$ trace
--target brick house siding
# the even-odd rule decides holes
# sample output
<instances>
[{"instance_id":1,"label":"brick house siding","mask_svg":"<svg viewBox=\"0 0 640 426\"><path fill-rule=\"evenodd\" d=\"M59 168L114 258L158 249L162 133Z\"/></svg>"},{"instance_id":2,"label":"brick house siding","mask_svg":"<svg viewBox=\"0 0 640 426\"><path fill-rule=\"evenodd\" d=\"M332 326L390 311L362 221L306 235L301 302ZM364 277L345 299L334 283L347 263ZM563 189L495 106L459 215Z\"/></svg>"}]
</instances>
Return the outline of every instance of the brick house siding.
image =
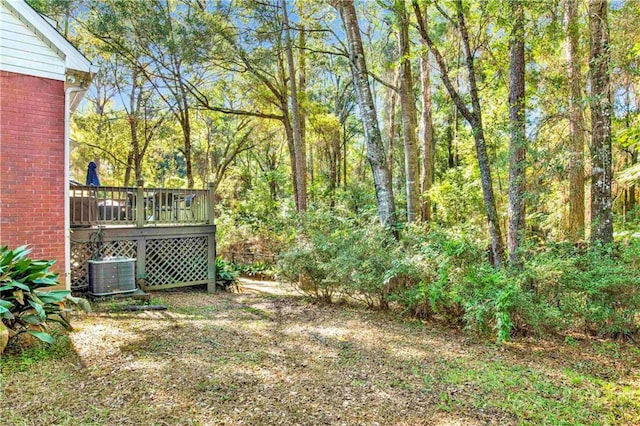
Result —
<instances>
[{"instance_id":1,"label":"brick house siding","mask_svg":"<svg viewBox=\"0 0 640 426\"><path fill-rule=\"evenodd\" d=\"M56 260L55 271L61 274L60 281L64 285L65 257L65 220L64 215L65 197L64 121L65 105L64 82L56 80L0 71L0 245L8 245L12 248L28 243L33 250L31 257Z\"/></svg>"}]
</instances>

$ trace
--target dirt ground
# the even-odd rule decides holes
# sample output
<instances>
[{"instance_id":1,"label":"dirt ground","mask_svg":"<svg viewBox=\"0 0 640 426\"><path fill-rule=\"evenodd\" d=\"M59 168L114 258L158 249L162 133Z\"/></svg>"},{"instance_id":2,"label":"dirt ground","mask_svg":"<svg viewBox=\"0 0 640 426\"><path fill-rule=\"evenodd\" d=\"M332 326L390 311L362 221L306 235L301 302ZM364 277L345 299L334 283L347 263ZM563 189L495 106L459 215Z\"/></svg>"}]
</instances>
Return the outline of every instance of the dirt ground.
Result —
<instances>
[{"instance_id":1,"label":"dirt ground","mask_svg":"<svg viewBox=\"0 0 640 426\"><path fill-rule=\"evenodd\" d=\"M357 425L594 424L640 424L640 349L621 343L574 339L553 341L521 340L504 345L474 342L459 332L352 305L319 306L289 292L286 288L245 281L243 293L208 294L198 291L155 293L152 302L168 305L167 311L113 313L114 304L102 304L91 314L78 314L64 349L56 356L33 360L24 354L12 354L0 360L0 409L2 424L119 425Z\"/></svg>"}]
</instances>

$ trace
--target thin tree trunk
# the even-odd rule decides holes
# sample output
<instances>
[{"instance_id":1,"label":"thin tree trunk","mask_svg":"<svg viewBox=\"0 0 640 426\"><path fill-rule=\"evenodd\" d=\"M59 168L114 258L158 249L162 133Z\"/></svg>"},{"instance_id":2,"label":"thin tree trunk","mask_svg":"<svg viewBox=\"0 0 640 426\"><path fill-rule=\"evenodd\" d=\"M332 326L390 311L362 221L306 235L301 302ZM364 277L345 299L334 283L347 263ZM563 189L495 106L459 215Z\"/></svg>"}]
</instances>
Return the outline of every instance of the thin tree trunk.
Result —
<instances>
[{"instance_id":1,"label":"thin tree trunk","mask_svg":"<svg viewBox=\"0 0 640 426\"><path fill-rule=\"evenodd\" d=\"M297 196L298 191L297 176L297 170L295 158L295 146L293 133L294 133L293 129L290 122L288 112L284 111L284 116L282 122L284 127L286 140L290 163L291 175L293 189L295 205L296 205L296 210L299 211L299 200Z\"/></svg>"},{"instance_id":2,"label":"thin tree trunk","mask_svg":"<svg viewBox=\"0 0 640 426\"><path fill-rule=\"evenodd\" d=\"M306 112L304 106L304 101L306 97L306 32L304 26L301 26L299 30L299 38L298 55L299 59L298 68L299 77L298 88L298 96L297 94L299 116L300 134L301 143L306 148ZM314 178L313 147L309 146L310 153L309 158L309 167L310 177L313 185ZM305 199L307 196L305 193Z\"/></svg>"},{"instance_id":3,"label":"thin tree trunk","mask_svg":"<svg viewBox=\"0 0 640 426\"><path fill-rule=\"evenodd\" d=\"M609 32L607 12L608 6L607 0L589 0L590 53L591 97L590 95L592 130L591 157L592 166L591 181L591 243L609 243L613 242L612 201L611 195L612 175L611 116L612 107L611 102L609 65L610 57L608 49L609 41Z\"/></svg>"},{"instance_id":4,"label":"thin tree trunk","mask_svg":"<svg viewBox=\"0 0 640 426\"><path fill-rule=\"evenodd\" d=\"M434 177L435 157L435 144L433 134L432 111L432 97L430 83L429 49L425 41L421 39L422 47L422 53L420 57L421 93L421 104L422 108L421 119L422 164L421 177L421 190L422 194L421 213L421 219L426 222L431 222L431 200L428 194L432 186ZM426 13L423 19L423 25L427 30L427 18Z\"/></svg>"},{"instance_id":5,"label":"thin tree trunk","mask_svg":"<svg viewBox=\"0 0 640 426\"><path fill-rule=\"evenodd\" d=\"M464 49L468 79L468 83L472 109L468 108L458 91L454 88L448 73L447 67L441 54L429 36L424 26L420 25L423 20L417 0L413 0L413 6L417 17L421 37L428 45L440 69L443 83L460 112L471 127L475 143L477 159L479 168L485 209L491 241L492 264L497 267L501 267L504 254L504 246L494 194L489 159L487 153L476 76L475 77L474 54L470 47L469 36L463 12L462 0L456 0L457 20L456 25L460 33Z\"/></svg>"},{"instance_id":6,"label":"thin tree trunk","mask_svg":"<svg viewBox=\"0 0 640 426\"><path fill-rule=\"evenodd\" d=\"M140 99L143 93L139 93L136 99L136 93L139 89L138 74L138 67L134 64L132 71L132 85L129 100L129 118L128 116L130 134L131 140L131 144L135 182L142 179L141 167L142 159L140 153L140 146L138 136L138 122Z\"/></svg>"},{"instance_id":7,"label":"thin tree trunk","mask_svg":"<svg viewBox=\"0 0 640 426\"><path fill-rule=\"evenodd\" d=\"M379 217L382 224L393 229L396 223L395 210L390 174L386 165L384 149L378 124L376 111L368 80L368 76L357 16L353 2L349 0L337 0L335 4L340 14L345 27L348 44L350 64L355 84L364 130L368 161L372 170L377 199Z\"/></svg>"},{"instance_id":8,"label":"thin tree trunk","mask_svg":"<svg viewBox=\"0 0 640 426\"><path fill-rule=\"evenodd\" d=\"M298 95L294 62L286 2L286 0L282 0L282 6L285 35L285 51L288 67L290 91L290 99L293 127L293 135L295 155L297 191L296 195L298 212L304 212L307 208L307 198L306 161L306 151L304 142L301 131L301 117L298 104Z\"/></svg>"},{"instance_id":9,"label":"thin tree trunk","mask_svg":"<svg viewBox=\"0 0 640 426\"><path fill-rule=\"evenodd\" d=\"M447 143L447 164L449 169L457 166L455 151L454 141L455 135L455 131L454 121L456 117L455 110L455 106L452 106L451 114L448 115L448 121L445 132L445 136Z\"/></svg>"},{"instance_id":10,"label":"thin tree trunk","mask_svg":"<svg viewBox=\"0 0 640 426\"><path fill-rule=\"evenodd\" d=\"M348 182L347 181L347 144L346 125L346 121L342 126L342 151L343 149L342 159L343 163L342 168L343 177L342 180L343 188L346 190Z\"/></svg>"},{"instance_id":11,"label":"thin tree trunk","mask_svg":"<svg viewBox=\"0 0 640 426\"><path fill-rule=\"evenodd\" d=\"M579 29L577 21L577 0L565 0L565 46L567 61L567 68L569 83L569 166L569 207L568 232L570 240L576 241L584 238L585 210L584 142L584 121L581 103L582 95L580 61L578 57Z\"/></svg>"},{"instance_id":12,"label":"thin tree trunk","mask_svg":"<svg viewBox=\"0 0 640 426\"><path fill-rule=\"evenodd\" d=\"M387 143L385 147L387 156L386 159L390 175L393 177L394 172L393 168L394 156L394 141L396 133L396 115L397 91L392 89L388 89L387 105L385 109L388 115L387 120ZM399 78L399 72L396 72L393 81L394 87L397 87Z\"/></svg>"},{"instance_id":13,"label":"thin tree trunk","mask_svg":"<svg viewBox=\"0 0 640 426\"><path fill-rule=\"evenodd\" d=\"M127 163L125 171L124 182L124 187L129 187L129 184L131 180L131 176L133 160L133 151L134 150L130 149L127 158Z\"/></svg>"},{"instance_id":14,"label":"thin tree trunk","mask_svg":"<svg viewBox=\"0 0 640 426\"><path fill-rule=\"evenodd\" d=\"M525 78L524 7L523 3L517 0L511 0L512 17L515 19L510 40L510 69L509 92L510 137L509 152L509 188L508 192L509 202L508 210L509 216L507 241L510 266L521 268L523 264L520 250L525 238L525 200L526 178L525 172L526 146L525 119Z\"/></svg>"},{"instance_id":15,"label":"thin tree trunk","mask_svg":"<svg viewBox=\"0 0 640 426\"><path fill-rule=\"evenodd\" d=\"M191 130L189 113L188 109L185 109L185 118L183 124L184 148L184 153L186 170L187 180L187 185L190 189L194 187L194 183L192 163L191 152Z\"/></svg>"},{"instance_id":16,"label":"thin tree trunk","mask_svg":"<svg viewBox=\"0 0 640 426\"><path fill-rule=\"evenodd\" d=\"M409 56L410 50L408 32L409 24L407 14L403 0L395 0L394 7L399 26L400 71L400 100L403 129L406 195L407 199L407 222L415 222L419 217L419 181L417 135L416 134L417 124L415 104L415 99L413 95L413 80Z\"/></svg>"}]
</instances>

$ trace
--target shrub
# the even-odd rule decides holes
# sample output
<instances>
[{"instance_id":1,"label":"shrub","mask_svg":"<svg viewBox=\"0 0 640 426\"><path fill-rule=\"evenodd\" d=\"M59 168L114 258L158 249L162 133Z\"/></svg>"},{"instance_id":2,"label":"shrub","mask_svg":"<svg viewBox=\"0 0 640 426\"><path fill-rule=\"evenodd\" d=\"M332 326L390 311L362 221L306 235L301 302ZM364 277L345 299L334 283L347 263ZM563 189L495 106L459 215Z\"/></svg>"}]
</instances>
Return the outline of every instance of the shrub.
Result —
<instances>
[{"instance_id":1,"label":"shrub","mask_svg":"<svg viewBox=\"0 0 640 426\"><path fill-rule=\"evenodd\" d=\"M279 256L277 267L278 278L290 283L307 295L330 303L333 296L341 287L340 279L333 267L333 259L339 256L343 245L343 229L341 221L332 222L329 216L321 214L310 214L302 218L300 233L297 239L293 242L288 250Z\"/></svg>"},{"instance_id":2,"label":"shrub","mask_svg":"<svg viewBox=\"0 0 640 426\"><path fill-rule=\"evenodd\" d=\"M619 255L614 253L608 253L597 250L591 250L584 255L576 259L576 274L568 274L564 277L568 289L579 292L581 304L578 313L582 318L585 331L615 337L622 335L630 336L638 332L640 308L640 272ZM634 259L640 254L638 250L625 247L624 252L634 252Z\"/></svg>"},{"instance_id":3,"label":"shrub","mask_svg":"<svg viewBox=\"0 0 640 426\"><path fill-rule=\"evenodd\" d=\"M273 263L262 261L256 261L249 264L245 264L236 262L232 262L233 268L241 275L250 277L256 279L262 279L269 280L273 279L275 273L273 269Z\"/></svg>"},{"instance_id":4,"label":"shrub","mask_svg":"<svg viewBox=\"0 0 640 426\"><path fill-rule=\"evenodd\" d=\"M57 275L49 270L55 261L33 260L27 256L32 251L25 246L10 250L7 246L0 248L0 316L2 327L0 334L4 333L4 337L0 343L0 354L4 349L3 342L6 346L8 340L23 333L27 333L47 343L55 343L54 339L48 332L48 322L56 322L62 324L65 328L70 329L69 316L68 311L65 307L65 301L78 302L77 298L72 298L69 291L64 290L48 291L40 291L39 289L58 285Z\"/></svg>"},{"instance_id":5,"label":"shrub","mask_svg":"<svg viewBox=\"0 0 640 426\"><path fill-rule=\"evenodd\" d=\"M415 227L406 228L398 242L376 223L355 219L335 220L327 212L306 215L302 222L298 239L280 258L279 275L297 286L309 295L330 301L335 293L339 293L365 302L371 307L397 306L411 315L444 321L450 324L464 327L467 332L481 336L493 336L499 341L506 341L514 334L542 334L577 331L608 337L635 336L640 330L640 243L633 240L613 248L589 248L567 244L548 245L527 251L525 269L521 271L497 270L488 263L486 245L474 238L474 233L458 229L425 231Z\"/></svg>"},{"instance_id":6,"label":"shrub","mask_svg":"<svg viewBox=\"0 0 640 426\"><path fill-rule=\"evenodd\" d=\"M215 264L216 272L216 286L225 291L226 291L233 287L233 286L237 286L237 282L239 274L235 269L231 263L227 262L220 257L218 257Z\"/></svg>"}]
</instances>

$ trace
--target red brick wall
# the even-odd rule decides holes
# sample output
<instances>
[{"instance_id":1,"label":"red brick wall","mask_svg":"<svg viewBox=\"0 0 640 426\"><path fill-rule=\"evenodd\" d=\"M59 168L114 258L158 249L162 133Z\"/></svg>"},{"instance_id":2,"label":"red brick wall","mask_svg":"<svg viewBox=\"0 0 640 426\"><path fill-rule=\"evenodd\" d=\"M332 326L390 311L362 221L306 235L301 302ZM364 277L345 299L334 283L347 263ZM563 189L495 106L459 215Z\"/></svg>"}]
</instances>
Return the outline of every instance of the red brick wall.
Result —
<instances>
[{"instance_id":1,"label":"red brick wall","mask_svg":"<svg viewBox=\"0 0 640 426\"><path fill-rule=\"evenodd\" d=\"M0 71L0 245L18 246L27 243L33 248L32 257L56 260L55 271L61 273L60 280L64 284L65 241L64 216L64 173L65 169L64 154L64 82L7 72Z\"/></svg>"}]
</instances>

